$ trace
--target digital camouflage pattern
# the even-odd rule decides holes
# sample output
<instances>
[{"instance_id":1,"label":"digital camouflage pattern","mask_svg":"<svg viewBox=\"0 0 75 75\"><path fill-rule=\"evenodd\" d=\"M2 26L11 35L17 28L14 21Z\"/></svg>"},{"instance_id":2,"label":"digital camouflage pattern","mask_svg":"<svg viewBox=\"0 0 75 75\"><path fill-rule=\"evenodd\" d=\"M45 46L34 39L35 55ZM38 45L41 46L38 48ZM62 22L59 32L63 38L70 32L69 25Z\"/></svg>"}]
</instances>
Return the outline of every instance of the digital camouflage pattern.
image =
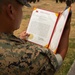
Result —
<instances>
[{"instance_id":1,"label":"digital camouflage pattern","mask_svg":"<svg viewBox=\"0 0 75 75\"><path fill-rule=\"evenodd\" d=\"M0 33L0 75L53 75L56 70L56 69L58 66L57 60L56 59L52 52L48 50L47 49L32 43L25 41L22 40L16 37L12 34Z\"/></svg>"}]
</instances>

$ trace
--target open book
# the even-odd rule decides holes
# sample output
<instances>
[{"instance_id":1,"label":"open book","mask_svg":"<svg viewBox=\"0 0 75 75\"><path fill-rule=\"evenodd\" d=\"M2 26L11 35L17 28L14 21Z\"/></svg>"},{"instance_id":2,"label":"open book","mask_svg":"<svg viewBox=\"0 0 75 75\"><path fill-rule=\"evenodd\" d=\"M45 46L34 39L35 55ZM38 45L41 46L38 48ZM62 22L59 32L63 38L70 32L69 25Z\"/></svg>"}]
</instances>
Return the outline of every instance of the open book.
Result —
<instances>
[{"instance_id":1,"label":"open book","mask_svg":"<svg viewBox=\"0 0 75 75\"><path fill-rule=\"evenodd\" d=\"M64 10L62 14L48 11L36 8L37 9L33 10L31 18L27 29L27 33L30 34L29 39L28 37L28 41L30 41L42 46L43 46L50 49L51 50L52 50L55 54L57 49L62 35L66 22L71 8L70 7L68 8L65 10Z\"/></svg>"}]
</instances>

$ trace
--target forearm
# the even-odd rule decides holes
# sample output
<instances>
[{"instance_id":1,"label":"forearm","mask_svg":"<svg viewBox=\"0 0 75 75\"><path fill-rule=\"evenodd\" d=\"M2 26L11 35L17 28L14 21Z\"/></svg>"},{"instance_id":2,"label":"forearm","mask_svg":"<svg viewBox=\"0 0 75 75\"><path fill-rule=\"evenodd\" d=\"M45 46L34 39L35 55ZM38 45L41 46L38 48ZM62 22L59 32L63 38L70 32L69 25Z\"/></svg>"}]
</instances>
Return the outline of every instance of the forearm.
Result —
<instances>
[{"instance_id":1,"label":"forearm","mask_svg":"<svg viewBox=\"0 0 75 75\"><path fill-rule=\"evenodd\" d=\"M58 47L57 52L57 53L61 55L63 59L64 59L68 49L69 39L70 27L71 18L69 18L68 22L67 22L63 33Z\"/></svg>"}]
</instances>

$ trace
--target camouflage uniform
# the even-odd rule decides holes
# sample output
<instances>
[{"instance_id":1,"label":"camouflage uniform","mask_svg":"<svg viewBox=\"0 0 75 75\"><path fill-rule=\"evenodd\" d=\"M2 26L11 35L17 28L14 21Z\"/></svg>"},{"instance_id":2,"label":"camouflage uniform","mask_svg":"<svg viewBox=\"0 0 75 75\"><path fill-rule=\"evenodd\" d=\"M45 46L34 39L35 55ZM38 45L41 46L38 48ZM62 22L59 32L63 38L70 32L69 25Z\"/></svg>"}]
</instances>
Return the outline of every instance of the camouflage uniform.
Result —
<instances>
[{"instance_id":1,"label":"camouflage uniform","mask_svg":"<svg viewBox=\"0 0 75 75\"><path fill-rule=\"evenodd\" d=\"M12 34L0 33L0 75L53 75L56 70L58 66L57 60L56 59L54 54L53 56L53 53L49 50L47 50L47 49L32 43L28 42L29 41L24 41L16 37Z\"/></svg>"}]
</instances>

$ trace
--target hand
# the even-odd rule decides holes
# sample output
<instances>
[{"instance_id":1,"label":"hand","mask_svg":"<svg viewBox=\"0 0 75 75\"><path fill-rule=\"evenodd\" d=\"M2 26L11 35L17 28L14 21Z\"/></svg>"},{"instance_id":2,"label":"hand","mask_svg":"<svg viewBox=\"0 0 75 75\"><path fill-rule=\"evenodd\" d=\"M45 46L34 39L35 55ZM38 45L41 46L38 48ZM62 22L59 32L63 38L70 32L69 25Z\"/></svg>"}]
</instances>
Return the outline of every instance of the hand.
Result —
<instances>
[{"instance_id":1,"label":"hand","mask_svg":"<svg viewBox=\"0 0 75 75\"><path fill-rule=\"evenodd\" d=\"M23 31L20 35L20 39L27 40L27 39L29 36L30 35L25 32L27 31Z\"/></svg>"}]
</instances>

